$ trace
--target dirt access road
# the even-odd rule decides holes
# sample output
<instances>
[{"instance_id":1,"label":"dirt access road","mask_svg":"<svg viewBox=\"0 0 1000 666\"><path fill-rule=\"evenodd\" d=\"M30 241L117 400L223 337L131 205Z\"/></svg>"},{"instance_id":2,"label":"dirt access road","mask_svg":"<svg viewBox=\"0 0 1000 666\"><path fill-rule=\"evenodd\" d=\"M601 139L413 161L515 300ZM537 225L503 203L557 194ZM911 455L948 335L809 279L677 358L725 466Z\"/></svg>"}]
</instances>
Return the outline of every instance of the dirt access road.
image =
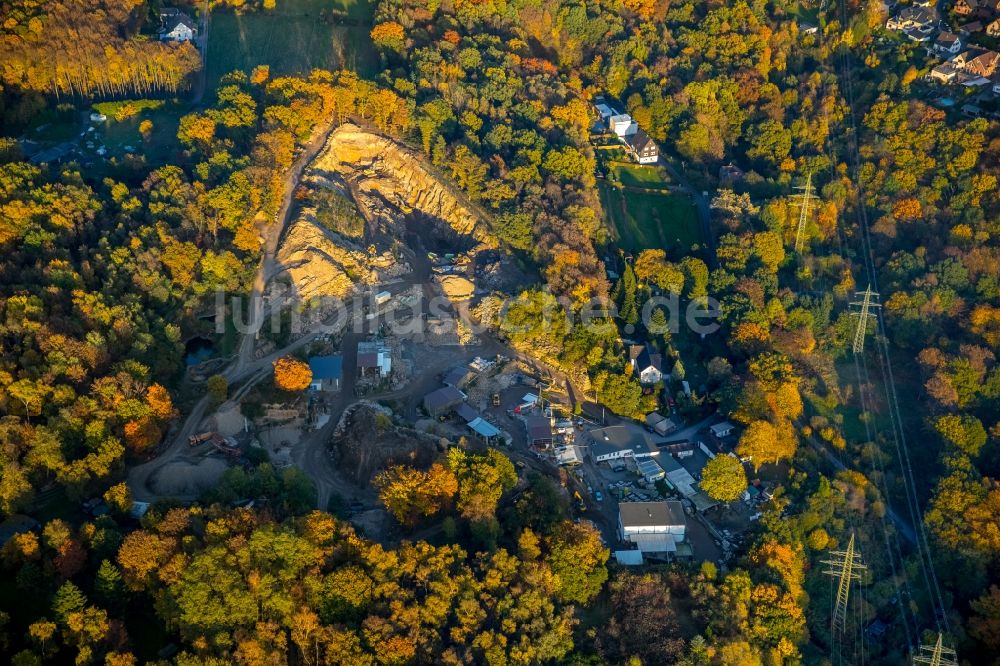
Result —
<instances>
[{"instance_id":1,"label":"dirt access road","mask_svg":"<svg viewBox=\"0 0 1000 666\"><path fill-rule=\"evenodd\" d=\"M290 220L292 210L293 194L303 171L321 149L336 126L336 121L332 120L318 128L303 149L284 178L284 194L281 206L272 222L261 229L263 255L254 280L250 297L252 316L251 322L263 322L266 313L262 301L263 290L275 269L275 255L279 241ZM187 457L188 440L204 418L209 406L209 398L206 394L196 404L171 441L154 459L130 469L127 478L129 487L137 500L148 501L157 497L149 487L151 476L170 462ZM269 367L274 360L311 342L319 333L314 333L300 338L283 348L261 359L254 359L256 333L243 335L234 361L220 373L232 386Z\"/></svg>"}]
</instances>

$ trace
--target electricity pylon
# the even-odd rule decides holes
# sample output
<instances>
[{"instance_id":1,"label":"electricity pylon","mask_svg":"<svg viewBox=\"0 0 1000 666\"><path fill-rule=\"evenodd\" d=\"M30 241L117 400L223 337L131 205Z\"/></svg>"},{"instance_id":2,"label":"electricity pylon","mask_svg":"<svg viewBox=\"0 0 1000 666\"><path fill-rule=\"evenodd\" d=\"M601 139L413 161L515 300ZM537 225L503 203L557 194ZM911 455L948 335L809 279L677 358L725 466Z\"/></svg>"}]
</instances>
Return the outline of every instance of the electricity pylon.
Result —
<instances>
[{"instance_id":1,"label":"electricity pylon","mask_svg":"<svg viewBox=\"0 0 1000 666\"><path fill-rule=\"evenodd\" d=\"M856 292L856 296L862 297L861 301L851 303L851 305L860 307L860 311L852 312L851 315L859 317L858 325L855 334L853 344L853 350L855 354L863 353L864 347L864 343L867 330L867 324L870 317L877 317L870 309L882 306L873 300L879 297L878 293L872 291L870 284L864 292Z\"/></svg>"},{"instance_id":2,"label":"electricity pylon","mask_svg":"<svg viewBox=\"0 0 1000 666\"><path fill-rule=\"evenodd\" d=\"M861 555L855 552L855 537L852 533L846 550L829 552L830 558L821 562L829 567L824 573L839 579L835 610L832 619L832 624L834 631L843 631L845 627L850 585L853 580L860 580L860 572L868 568L860 562Z\"/></svg>"},{"instance_id":3,"label":"electricity pylon","mask_svg":"<svg viewBox=\"0 0 1000 666\"><path fill-rule=\"evenodd\" d=\"M922 644L919 648L920 654L913 657L913 664L929 664L932 666L957 666L957 654L955 650L944 646L942 634L939 633L936 643L932 646Z\"/></svg>"},{"instance_id":4,"label":"electricity pylon","mask_svg":"<svg viewBox=\"0 0 1000 666\"><path fill-rule=\"evenodd\" d=\"M807 176L807 181L805 186L800 186L793 188L802 191L802 193L794 197L799 199L800 213L796 234L795 247L796 252L801 253L804 246L804 236L812 205L812 198L811 171Z\"/></svg>"}]
</instances>

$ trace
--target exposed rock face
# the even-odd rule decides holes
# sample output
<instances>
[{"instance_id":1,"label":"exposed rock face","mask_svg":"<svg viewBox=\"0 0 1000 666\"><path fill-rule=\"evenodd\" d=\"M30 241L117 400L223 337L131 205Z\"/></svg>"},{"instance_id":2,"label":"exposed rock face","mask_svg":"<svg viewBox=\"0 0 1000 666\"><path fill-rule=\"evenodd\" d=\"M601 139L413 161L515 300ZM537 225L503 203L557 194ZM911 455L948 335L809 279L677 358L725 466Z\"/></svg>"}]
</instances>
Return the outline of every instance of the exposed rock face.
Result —
<instances>
[{"instance_id":1,"label":"exposed rock face","mask_svg":"<svg viewBox=\"0 0 1000 666\"><path fill-rule=\"evenodd\" d=\"M343 239L335 236L318 225L307 210L289 227L277 254L277 260L290 276L300 299L327 296L342 298L351 294L356 285L373 284L377 279L376 271L369 267L368 255Z\"/></svg>"},{"instance_id":2,"label":"exposed rock face","mask_svg":"<svg viewBox=\"0 0 1000 666\"><path fill-rule=\"evenodd\" d=\"M496 248L497 244L475 212L460 200L460 194L428 171L421 159L399 144L346 123L331 134L325 147L309 167L303 178L303 187L347 190L367 222L367 242L377 241L379 236L402 240L408 220L417 225L426 225L426 234L466 248ZM316 221L315 211L306 207L286 232L276 256L283 272L288 273L299 299L328 296L343 298L366 286L393 280L410 271L409 265L397 263L389 252L372 256L365 248L325 228Z\"/></svg>"},{"instance_id":3,"label":"exposed rock face","mask_svg":"<svg viewBox=\"0 0 1000 666\"><path fill-rule=\"evenodd\" d=\"M419 221L431 227L428 231L454 239L465 237L488 247L496 247L496 241L490 235L485 225L471 209L461 201L457 190L439 180L426 169L421 159L413 155L404 147L388 139L371 133L351 124L345 124L332 133L325 147L310 167L317 175L329 177L338 176L348 184L361 211L374 227L393 236L400 235L404 215L417 214Z\"/></svg>"}]
</instances>

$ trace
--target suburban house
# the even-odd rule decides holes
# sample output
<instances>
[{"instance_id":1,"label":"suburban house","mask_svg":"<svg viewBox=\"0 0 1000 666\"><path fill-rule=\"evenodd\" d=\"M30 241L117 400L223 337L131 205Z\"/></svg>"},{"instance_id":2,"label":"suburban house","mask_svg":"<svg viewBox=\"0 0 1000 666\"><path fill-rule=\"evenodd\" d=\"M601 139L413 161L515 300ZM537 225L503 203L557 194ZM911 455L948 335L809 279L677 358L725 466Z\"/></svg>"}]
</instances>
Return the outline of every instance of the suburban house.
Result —
<instances>
[{"instance_id":1,"label":"suburban house","mask_svg":"<svg viewBox=\"0 0 1000 666\"><path fill-rule=\"evenodd\" d=\"M607 103L603 96L597 96L594 102L594 107L600 119L600 123L606 126L608 130L614 133L632 158L641 164L655 164L658 160L658 146L638 125L629 114L624 113Z\"/></svg>"},{"instance_id":2,"label":"suburban house","mask_svg":"<svg viewBox=\"0 0 1000 666\"><path fill-rule=\"evenodd\" d=\"M677 501L662 501L658 502L624 502L619 505L619 535L622 541L633 543L642 554L666 556L672 554L677 554L678 546L685 541L686 527L686 519L681 503Z\"/></svg>"},{"instance_id":3,"label":"suburban house","mask_svg":"<svg viewBox=\"0 0 1000 666\"><path fill-rule=\"evenodd\" d=\"M990 78L997 70L998 64L1000 64L1000 54L994 51L986 50L966 59L964 65L960 65L965 72L979 77ZM966 55L970 55L973 52L967 52Z\"/></svg>"},{"instance_id":4,"label":"suburban house","mask_svg":"<svg viewBox=\"0 0 1000 666\"><path fill-rule=\"evenodd\" d=\"M988 36L993 37L1000 37L1000 18L997 18L987 25L985 31Z\"/></svg>"},{"instance_id":5,"label":"suburban house","mask_svg":"<svg viewBox=\"0 0 1000 666\"><path fill-rule=\"evenodd\" d=\"M973 14L979 7L977 0L956 0L953 6L953 10L957 15L966 16Z\"/></svg>"},{"instance_id":6,"label":"suburban house","mask_svg":"<svg viewBox=\"0 0 1000 666\"><path fill-rule=\"evenodd\" d=\"M934 67L929 74L930 78L941 83L948 84L954 82L958 74L958 71L954 65L949 62L946 62Z\"/></svg>"},{"instance_id":7,"label":"suburban house","mask_svg":"<svg viewBox=\"0 0 1000 666\"><path fill-rule=\"evenodd\" d=\"M342 373L342 357L339 355L315 356L309 358L308 362L312 375L310 389L316 391L339 391Z\"/></svg>"},{"instance_id":8,"label":"suburban house","mask_svg":"<svg viewBox=\"0 0 1000 666\"><path fill-rule=\"evenodd\" d=\"M357 347L357 372L359 377L376 376L383 378L388 377L391 372L391 356L389 348L383 341L359 341Z\"/></svg>"},{"instance_id":9,"label":"suburban house","mask_svg":"<svg viewBox=\"0 0 1000 666\"><path fill-rule=\"evenodd\" d=\"M956 34L945 31L941 31L935 40L933 47L936 52L944 54L956 54L960 52L963 45L961 38Z\"/></svg>"},{"instance_id":10,"label":"suburban house","mask_svg":"<svg viewBox=\"0 0 1000 666\"><path fill-rule=\"evenodd\" d=\"M734 432L735 426L728 421L725 421L712 425L709 429L712 435L717 438L724 438L729 436Z\"/></svg>"},{"instance_id":11,"label":"suburban house","mask_svg":"<svg viewBox=\"0 0 1000 666\"><path fill-rule=\"evenodd\" d=\"M927 30L933 27L935 20L934 15L930 10L920 7L907 7L895 16L888 19L886 25L887 30L903 31L912 30Z\"/></svg>"},{"instance_id":12,"label":"suburban house","mask_svg":"<svg viewBox=\"0 0 1000 666\"><path fill-rule=\"evenodd\" d=\"M639 458L659 455L658 442L653 437L637 426L629 425L614 425L589 431L591 457L596 462L609 461L627 457Z\"/></svg>"},{"instance_id":13,"label":"suburban house","mask_svg":"<svg viewBox=\"0 0 1000 666\"><path fill-rule=\"evenodd\" d=\"M623 139L627 151L639 164L655 164L658 160L658 148L655 142L643 130L639 129L633 133L626 135Z\"/></svg>"},{"instance_id":14,"label":"suburban house","mask_svg":"<svg viewBox=\"0 0 1000 666\"><path fill-rule=\"evenodd\" d=\"M198 30L197 25L187 14L176 8L163 8L160 12L160 17L161 23L159 36L162 41L175 41L180 42L193 40L197 35Z\"/></svg>"},{"instance_id":15,"label":"suburban house","mask_svg":"<svg viewBox=\"0 0 1000 666\"><path fill-rule=\"evenodd\" d=\"M466 395L453 386L444 386L424 396L423 403L424 408L431 416L439 416L448 412L465 402Z\"/></svg>"},{"instance_id":16,"label":"suburban house","mask_svg":"<svg viewBox=\"0 0 1000 666\"><path fill-rule=\"evenodd\" d=\"M959 33L967 36L978 33L983 31L983 24L979 21L973 21L959 27L958 31Z\"/></svg>"},{"instance_id":17,"label":"suburban house","mask_svg":"<svg viewBox=\"0 0 1000 666\"><path fill-rule=\"evenodd\" d=\"M664 376L662 355L653 351L649 344L644 345L629 345L629 363L633 371L638 377L641 384L650 385L660 382Z\"/></svg>"}]
</instances>

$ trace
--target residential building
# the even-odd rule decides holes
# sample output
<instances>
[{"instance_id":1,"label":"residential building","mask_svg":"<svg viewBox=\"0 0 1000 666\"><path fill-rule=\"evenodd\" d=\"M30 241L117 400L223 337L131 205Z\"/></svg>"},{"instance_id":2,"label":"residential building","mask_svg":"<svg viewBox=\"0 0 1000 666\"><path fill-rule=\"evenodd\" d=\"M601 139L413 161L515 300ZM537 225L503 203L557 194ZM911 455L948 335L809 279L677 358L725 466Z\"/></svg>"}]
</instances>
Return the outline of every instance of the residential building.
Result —
<instances>
[{"instance_id":1,"label":"residential building","mask_svg":"<svg viewBox=\"0 0 1000 666\"><path fill-rule=\"evenodd\" d=\"M728 421L725 421L712 425L709 429L712 435L717 438L724 438L729 436L734 432L735 426Z\"/></svg>"},{"instance_id":2,"label":"residential building","mask_svg":"<svg viewBox=\"0 0 1000 666\"><path fill-rule=\"evenodd\" d=\"M677 501L663 501L659 502L624 502L619 505L619 536L623 542L633 543L645 555L657 555L664 556L676 553L679 545L685 541L686 531L686 518L681 503Z\"/></svg>"},{"instance_id":3,"label":"residential building","mask_svg":"<svg viewBox=\"0 0 1000 666\"><path fill-rule=\"evenodd\" d=\"M659 455L658 444L663 442L636 426L631 424L617 425L591 430L589 436L591 457L596 462L604 462L628 457L639 458Z\"/></svg>"},{"instance_id":4,"label":"residential building","mask_svg":"<svg viewBox=\"0 0 1000 666\"><path fill-rule=\"evenodd\" d=\"M188 15L176 8L163 8L160 13L161 24L159 36L161 40L182 42L183 41L192 41L197 35L198 30L197 25Z\"/></svg>"},{"instance_id":5,"label":"residential building","mask_svg":"<svg viewBox=\"0 0 1000 666\"><path fill-rule=\"evenodd\" d=\"M387 344L381 341L359 341L357 347L357 368L358 376L377 376L383 378L388 377L391 372L391 354Z\"/></svg>"},{"instance_id":6,"label":"residential building","mask_svg":"<svg viewBox=\"0 0 1000 666\"><path fill-rule=\"evenodd\" d=\"M941 83L950 84L957 78L958 71L954 65L948 62L935 66L929 74L930 78Z\"/></svg>"},{"instance_id":7,"label":"residential building","mask_svg":"<svg viewBox=\"0 0 1000 666\"><path fill-rule=\"evenodd\" d=\"M983 31L983 24L979 21L974 21L959 27L959 33L967 36L978 33Z\"/></svg>"},{"instance_id":8,"label":"residential building","mask_svg":"<svg viewBox=\"0 0 1000 666\"><path fill-rule=\"evenodd\" d=\"M906 7L899 14L887 20L886 28L890 30L903 31L903 30L924 29L932 27L935 21L933 12L925 8L919 7Z\"/></svg>"},{"instance_id":9,"label":"residential building","mask_svg":"<svg viewBox=\"0 0 1000 666\"><path fill-rule=\"evenodd\" d=\"M318 391L339 391L342 373L342 356L338 355L318 356L310 357L308 361L312 375L311 390Z\"/></svg>"},{"instance_id":10,"label":"residential building","mask_svg":"<svg viewBox=\"0 0 1000 666\"><path fill-rule=\"evenodd\" d=\"M995 73L1000 62L1000 56L997 52L976 47L969 49L953 57L949 62L956 68L971 76L989 78Z\"/></svg>"},{"instance_id":11,"label":"residential building","mask_svg":"<svg viewBox=\"0 0 1000 666\"><path fill-rule=\"evenodd\" d=\"M985 31L988 36L992 37L996 37L1000 38L1000 17L991 22L987 25Z\"/></svg>"},{"instance_id":12,"label":"residential building","mask_svg":"<svg viewBox=\"0 0 1000 666\"><path fill-rule=\"evenodd\" d=\"M633 133L626 135L623 139L627 151L631 157L641 164L655 164L658 160L658 148L656 144L648 134L640 128Z\"/></svg>"},{"instance_id":13,"label":"residential building","mask_svg":"<svg viewBox=\"0 0 1000 666\"><path fill-rule=\"evenodd\" d=\"M664 375L662 357L660 353L654 351L648 343L644 345L630 345L629 350L629 362L633 371L638 377L641 384L648 385L655 384L663 380Z\"/></svg>"},{"instance_id":14,"label":"residential building","mask_svg":"<svg viewBox=\"0 0 1000 666\"><path fill-rule=\"evenodd\" d=\"M630 115L626 114L618 114L611 116L608 120L608 126L610 130L616 134L619 138L623 138L629 134L634 133L638 128L637 124L633 121Z\"/></svg>"},{"instance_id":15,"label":"residential building","mask_svg":"<svg viewBox=\"0 0 1000 666\"><path fill-rule=\"evenodd\" d=\"M963 46L961 38L952 32L942 31L935 40L933 47L936 52L944 54L956 54L960 52Z\"/></svg>"},{"instance_id":16,"label":"residential building","mask_svg":"<svg viewBox=\"0 0 1000 666\"><path fill-rule=\"evenodd\" d=\"M966 16L973 14L979 7L977 0L956 0L953 6L953 10L957 15Z\"/></svg>"}]
</instances>

